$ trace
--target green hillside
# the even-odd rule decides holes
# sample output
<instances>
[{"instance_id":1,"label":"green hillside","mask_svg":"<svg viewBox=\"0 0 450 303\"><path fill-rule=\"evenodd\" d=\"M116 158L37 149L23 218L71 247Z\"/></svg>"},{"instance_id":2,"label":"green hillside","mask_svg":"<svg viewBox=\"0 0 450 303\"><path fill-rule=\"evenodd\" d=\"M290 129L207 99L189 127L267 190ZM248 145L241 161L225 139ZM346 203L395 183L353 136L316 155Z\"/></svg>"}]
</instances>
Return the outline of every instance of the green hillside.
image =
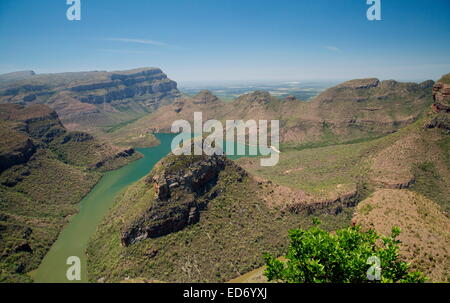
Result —
<instances>
[{"instance_id":1,"label":"green hillside","mask_svg":"<svg viewBox=\"0 0 450 303\"><path fill-rule=\"evenodd\" d=\"M161 162L150 175L132 186L118 198L112 211L108 214L89 245L89 272L91 281L115 282L128 279L135 280L178 282L224 282L240 276L263 265L262 254L268 252L279 257L286 252L288 230L297 227L305 228L310 224L312 216L319 216L325 221L328 231L351 225L349 219L355 211L354 206L379 190L395 189L401 192L412 191L426 197L427 208L423 208L423 216L431 215L430 210L439 209L446 214L441 216L442 224L449 224L448 213L450 205L448 183L450 172L448 157L448 132L444 127L429 124L438 114L427 105L418 115L418 119L395 132L384 136L339 144L332 141L322 147L291 148L282 151L279 164L273 167L259 167L259 158L242 158L226 165L221 170L219 164L199 164L206 160L171 155ZM202 189L200 195L186 189L191 171L201 167L216 167L220 172L217 179ZM418 263L407 254L408 250L403 248L401 257L413 262L412 268L418 268L427 273L433 272L433 262ZM447 281L446 275L432 274L432 281ZM172 226L184 222L181 228L167 229L163 222L172 222ZM393 223L400 220L395 213L391 213ZM445 241L434 243L444 250ZM407 198L403 203L410 205L415 200ZM198 221L189 221L198 214ZM195 204L178 204L182 201ZM365 212L357 212L364 217Z\"/></svg>"},{"instance_id":2,"label":"green hillside","mask_svg":"<svg viewBox=\"0 0 450 303\"><path fill-rule=\"evenodd\" d=\"M36 105L29 107L9 105L0 105L0 220L0 282L24 282L32 280L25 274L36 268L58 235L60 230L77 211L77 204L97 182L101 176L100 172L121 166L139 157L133 150L124 150L99 142L88 134L68 132L62 125L54 111L44 105Z\"/></svg>"}]
</instances>

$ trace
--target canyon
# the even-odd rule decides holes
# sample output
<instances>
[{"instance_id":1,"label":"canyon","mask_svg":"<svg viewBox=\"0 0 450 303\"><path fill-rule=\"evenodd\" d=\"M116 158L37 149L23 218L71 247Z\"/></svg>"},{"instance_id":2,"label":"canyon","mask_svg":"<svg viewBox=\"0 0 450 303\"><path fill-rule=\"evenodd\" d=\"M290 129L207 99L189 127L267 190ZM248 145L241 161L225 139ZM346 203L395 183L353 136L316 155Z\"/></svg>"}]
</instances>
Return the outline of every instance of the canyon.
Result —
<instances>
[{"instance_id":1,"label":"canyon","mask_svg":"<svg viewBox=\"0 0 450 303\"><path fill-rule=\"evenodd\" d=\"M0 77L0 116L2 145L0 151L0 188L2 195L0 214L0 234L2 238L1 277L11 281L28 281L27 271L35 269L70 217L77 213L76 205L100 179L105 172L125 165L143 156L134 148L158 145L158 140L152 133L169 132L173 121L183 119L191 122L195 112L202 112L204 118L218 120L279 119L281 133L280 162L271 168L259 166L260 156L235 159L217 155L168 155L158 162L149 173L142 173L119 192L117 187L105 203L113 206L98 215L85 240L89 273L84 279L94 282L118 282L126 278L180 282L224 282L263 266L262 251L281 256L287 245L286 231L295 227L309 227L313 216L320 217L326 230L335 230L356 223L370 227L369 209L379 204L371 197L383 197L388 193L406 205L420 200L426 213L441 209L444 215L438 217L442 226L448 223L448 181L449 89L448 74L437 82L407 83L372 78L351 80L330 88L308 101L298 100L294 97L279 99L262 90L244 94L230 102L224 102L206 89L193 96L184 95L177 90L177 85L159 69L144 68L119 72L96 72L37 75L31 72L21 72ZM432 271L433 266L448 266L444 259L435 257L435 261L423 262L414 259L414 267L426 272L436 281L445 279L443 271ZM382 231L399 220L393 212L385 218L384 225L373 225ZM443 234L434 244L439 252L446 246ZM415 238L403 251L406 259L411 253ZM432 253L420 245L421 255ZM43 268L52 268L50 256ZM427 229L433 227L426 222L422 225ZM408 228L407 235L414 236Z\"/></svg>"},{"instance_id":2,"label":"canyon","mask_svg":"<svg viewBox=\"0 0 450 303\"><path fill-rule=\"evenodd\" d=\"M163 104L167 104L180 95L176 82L170 80L159 68L140 68L132 70L113 72L100 71L53 74L36 74L32 72L25 72L7 75L0 79L0 103L9 103L26 105L35 104L46 104L56 111L61 120L69 130L82 130L97 133L105 131L117 124L134 119L154 110Z\"/></svg>"}]
</instances>

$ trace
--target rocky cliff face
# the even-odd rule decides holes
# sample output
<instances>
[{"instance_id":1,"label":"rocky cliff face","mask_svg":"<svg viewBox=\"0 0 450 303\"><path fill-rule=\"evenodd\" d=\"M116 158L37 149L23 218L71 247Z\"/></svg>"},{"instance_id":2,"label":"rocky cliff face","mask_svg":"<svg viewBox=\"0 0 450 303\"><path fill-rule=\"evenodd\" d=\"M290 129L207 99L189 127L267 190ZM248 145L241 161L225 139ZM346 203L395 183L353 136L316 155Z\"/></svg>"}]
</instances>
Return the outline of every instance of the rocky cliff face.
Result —
<instances>
[{"instance_id":1,"label":"rocky cliff face","mask_svg":"<svg viewBox=\"0 0 450 303\"><path fill-rule=\"evenodd\" d=\"M147 211L123 230L121 237L122 246L127 246L147 238L154 238L163 236L180 230L199 221L201 211L206 208L208 201L220 194L213 189L219 178L220 172L224 170L226 166L233 166L244 176L245 172L224 156L175 156L171 155L161 161L155 168L153 172L147 179L148 186L152 186L154 190L154 203Z\"/></svg>"},{"instance_id":2,"label":"rocky cliff face","mask_svg":"<svg viewBox=\"0 0 450 303\"><path fill-rule=\"evenodd\" d=\"M2 132L0 138L2 145L0 156L1 161L0 166L0 171L4 170L12 166L26 163L38 148L45 149L50 148L57 151L60 157L67 154L65 160L78 162L77 158L82 158L84 164L93 169L97 169L115 160L129 157L134 155L135 150L127 148L118 148L97 142L91 135L81 132L70 132L66 130L59 119L58 114L46 105L33 105L26 107L15 104L0 104L0 122L2 126ZM73 152L74 149L79 149L79 152ZM84 161L88 159L93 162L91 163Z\"/></svg>"},{"instance_id":3,"label":"rocky cliff face","mask_svg":"<svg viewBox=\"0 0 450 303\"><path fill-rule=\"evenodd\" d=\"M426 127L431 128L439 128L444 130L450 133L450 82L448 79L450 78L450 74L445 76L433 86L433 98L434 102L432 106L432 113L429 121L427 122Z\"/></svg>"},{"instance_id":4,"label":"rocky cliff face","mask_svg":"<svg viewBox=\"0 0 450 303\"><path fill-rule=\"evenodd\" d=\"M0 123L2 127L0 138L2 144L0 155L0 172L13 166L26 163L36 151L40 144L46 144L51 142L52 140L66 132L58 118L56 113L46 106L42 105L36 105L26 108L20 105L8 104L4 104L0 106Z\"/></svg>"},{"instance_id":5,"label":"rocky cliff face","mask_svg":"<svg viewBox=\"0 0 450 303\"><path fill-rule=\"evenodd\" d=\"M35 269L67 221L67 218L77 212L76 205L91 189L99 179L100 175L98 172L116 168L138 158L133 149L120 148L100 142L90 135L82 132L70 132L65 129L54 110L45 105L32 105L28 107L15 104L0 104L0 282L26 281L30 279L25 273Z\"/></svg>"},{"instance_id":6,"label":"rocky cliff face","mask_svg":"<svg viewBox=\"0 0 450 303\"><path fill-rule=\"evenodd\" d=\"M193 102L195 104L208 104L220 102L220 100L213 94L210 91L206 90L201 90L195 97L194 95Z\"/></svg>"},{"instance_id":7,"label":"rocky cliff face","mask_svg":"<svg viewBox=\"0 0 450 303\"><path fill-rule=\"evenodd\" d=\"M287 121L289 126L281 130L281 140L285 142L312 141L340 141L353 140L370 136L378 136L391 133L417 120L426 109L432 104L431 91L434 81L426 81L422 83L403 83L391 80L383 81L373 78L368 79L358 79L345 82L337 86L328 89L306 104L297 105L293 102L287 102L283 115L293 117Z\"/></svg>"},{"instance_id":8,"label":"rocky cliff face","mask_svg":"<svg viewBox=\"0 0 450 303\"><path fill-rule=\"evenodd\" d=\"M0 103L33 104L47 104L57 112L64 125L72 130L86 130L90 127L111 126L129 120L134 119L165 104L169 104L180 95L176 82L171 80L159 68L143 68L128 71L73 73L31 75L19 79L7 77L8 81L0 82Z\"/></svg>"},{"instance_id":9,"label":"rocky cliff face","mask_svg":"<svg viewBox=\"0 0 450 303\"><path fill-rule=\"evenodd\" d=\"M376 87L380 84L379 80L375 78L369 78L367 79L357 79L348 81L341 84L336 87L340 88L357 89L367 89L371 88Z\"/></svg>"},{"instance_id":10,"label":"rocky cliff face","mask_svg":"<svg viewBox=\"0 0 450 303\"><path fill-rule=\"evenodd\" d=\"M0 173L9 168L15 165L26 163L35 152L36 150L36 146L31 139L27 136L21 133L10 128L4 128L5 126L2 122L1 126L2 128L0 139L1 144L0 151Z\"/></svg>"},{"instance_id":11,"label":"rocky cliff face","mask_svg":"<svg viewBox=\"0 0 450 303\"><path fill-rule=\"evenodd\" d=\"M441 111L450 112L450 84L449 84L438 82L433 87L433 98L435 102L433 106L437 112Z\"/></svg>"},{"instance_id":12,"label":"rocky cliff face","mask_svg":"<svg viewBox=\"0 0 450 303\"><path fill-rule=\"evenodd\" d=\"M47 75L31 75L26 79L33 78L33 82L27 83L26 80L18 81L13 81L17 78L12 78L8 86L0 91L3 100L26 103L34 101L41 100L43 96L51 96L62 91L69 91L73 97L83 102L97 104L141 96L154 94L169 95L172 93L178 95L176 82L170 80L159 68L145 68L120 72L97 72L89 73L84 77L81 75L73 75L69 78L61 73L62 80L56 83L52 80L60 74L55 74L50 77Z\"/></svg>"},{"instance_id":13,"label":"rocky cliff face","mask_svg":"<svg viewBox=\"0 0 450 303\"><path fill-rule=\"evenodd\" d=\"M275 98L271 96L269 92L265 91L255 91L255 92L247 94L245 94L236 99L235 103L240 104L258 104L263 105L267 104L272 100Z\"/></svg>"},{"instance_id":14,"label":"rocky cliff face","mask_svg":"<svg viewBox=\"0 0 450 303\"><path fill-rule=\"evenodd\" d=\"M17 122L16 128L30 136L32 138L43 142L44 143L49 143L59 136L65 133L66 131L58 117L55 111L51 110L48 106L42 105L32 105L28 107L12 104L4 104L0 106L1 110L0 119Z\"/></svg>"},{"instance_id":15,"label":"rocky cliff face","mask_svg":"<svg viewBox=\"0 0 450 303\"><path fill-rule=\"evenodd\" d=\"M328 144L384 135L394 132L418 119L429 107L432 103L431 91L434 82L430 80L419 83L403 83L392 80L382 81L375 78L351 80L328 89L308 102L303 102L292 97L281 100L271 96L269 92L257 91L242 95L232 102L207 102L216 99L209 94L204 92L194 97L189 101L177 102L169 106L162 106L146 120L146 127L150 129L170 130L171 122L179 119L192 120L194 110L203 112L204 119L231 120L280 120L280 139L282 143L294 146L313 143ZM210 104L222 104L214 107Z\"/></svg>"},{"instance_id":16,"label":"rocky cliff face","mask_svg":"<svg viewBox=\"0 0 450 303\"><path fill-rule=\"evenodd\" d=\"M222 101L209 91L203 90L193 97L183 96L177 99L171 104L162 106L154 112L131 124L124 127L124 130L128 129L139 130L139 132L171 132L172 122L179 120L185 120L193 122L194 112L202 112L204 122L205 121L211 119L220 119L223 117L223 113L229 110L229 103L222 102Z\"/></svg>"},{"instance_id":17,"label":"rocky cliff face","mask_svg":"<svg viewBox=\"0 0 450 303\"><path fill-rule=\"evenodd\" d=\"M155 104L158 100L175 92L177 88L177 83L171 80L159 69L146 69L121 73L111 73L108 80L69 87L71 91L80 95L76 96L81 102L95 104L110 103L114 101L126 99L141 96L149 95L150 99L147 105L159 106Z\"/></svg>"}]
</instances>

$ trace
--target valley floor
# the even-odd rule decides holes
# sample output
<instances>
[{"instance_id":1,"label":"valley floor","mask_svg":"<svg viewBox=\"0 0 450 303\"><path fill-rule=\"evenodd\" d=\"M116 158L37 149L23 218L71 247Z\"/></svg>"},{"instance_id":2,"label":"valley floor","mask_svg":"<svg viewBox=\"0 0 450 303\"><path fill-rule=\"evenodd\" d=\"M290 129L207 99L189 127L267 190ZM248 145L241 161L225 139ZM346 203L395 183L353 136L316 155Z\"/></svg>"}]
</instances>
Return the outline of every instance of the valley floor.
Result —
<instances>
[{"instance_id":1,"label":"valley floor","mask_svg":"<svg viewBox=\"0 0 450 303\"><path fill-rule=\"evenodd\" d=\"M355 222L364 226L360 211L354 216L356 204L365 205L378 196L381 189L392 189L391 203L397 204L395 189L407 197L409 192L419 198L426 205L425 217L431 209L441 209L441 224L448 226L449 190L447 182L449 178L448 137L442 130L424 128L425 118L395 133L384 137L358 143L334 145L319 148L282 150L279 165L272 167L258 167L259 158L242 158L236 161L251 174L241 182L236 182L238 178L232 168L222 172L214 191L221 193L209 202L207 209L202 212L200 222L177 232L158 238L145 240L129 247L120 246L120 236L124 223L130 220L129 208L138 213L146 208L151 198L155 195L152 188L142 180L128 189L116 202L116 206L100 226L89 247L89 269L91 281L104 281L109 282L137 279L180 282L265 281L262 276L263 252L282 256L288 246L287 231L293 228L305 228L311 225L312 216L319 216L328 230L333 230L350 225ZM414 247L430 260L426 262L410 257L411 249L402 250L403 256L413 262L413 268L422 270L434 281L447 281L448 261L444 256L448 256L449 234L445 232L434 241L432 249L413 232L414 226L404 225L405 247ZM397 225L405 214L390 212L384 222L386 227ZM434 227L424 224L423 228L433 233ZM412 199L405 198L402 203L412 203ZM438 273L432 268L445 268ZM430 174L434 174L434 178L425 178ZM440 251L440 257L434 254Z\"/></svg>"}]
</instances>

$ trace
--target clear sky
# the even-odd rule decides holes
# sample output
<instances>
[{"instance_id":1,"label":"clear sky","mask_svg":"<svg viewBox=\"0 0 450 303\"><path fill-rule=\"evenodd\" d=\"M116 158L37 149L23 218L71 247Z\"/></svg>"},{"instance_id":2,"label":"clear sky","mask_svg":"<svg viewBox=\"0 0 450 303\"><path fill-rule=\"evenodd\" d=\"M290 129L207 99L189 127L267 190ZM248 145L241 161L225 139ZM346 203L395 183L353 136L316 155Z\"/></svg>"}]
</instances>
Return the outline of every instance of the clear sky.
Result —
<instances>
[{"instance_id":1,"label":"clear sky","mask_svg":"<svg viewBox=\"0 0 450 303\"><path fill-rule=\"evenodd\" d=\"M149 66L160 67L175 81L232 80L291 80L346 79L362 77L377 77L381 79L414 80L436 79L450 70L450 0L382 0L382 20L369 22L366 17L368 6L365 0L126 0L81 0L81 21L68 21L66 17L67 0L0 0L0 73L22 70L33 70L39 73L93 70L115 70Z\"/></svg>"}]
</instances>

